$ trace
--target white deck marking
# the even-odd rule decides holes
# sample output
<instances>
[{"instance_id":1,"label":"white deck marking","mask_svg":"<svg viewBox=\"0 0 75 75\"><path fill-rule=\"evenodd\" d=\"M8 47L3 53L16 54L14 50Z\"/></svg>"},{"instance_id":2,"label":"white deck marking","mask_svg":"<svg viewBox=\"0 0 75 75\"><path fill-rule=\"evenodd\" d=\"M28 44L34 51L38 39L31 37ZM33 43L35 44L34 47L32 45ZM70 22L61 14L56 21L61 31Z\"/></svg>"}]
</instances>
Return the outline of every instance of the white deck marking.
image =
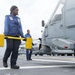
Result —
<instances>
[{"instance_id":1,"label":"white deck marking","mask_svg":"<svg viewBox=\"0 0 75 75\"><path fill-rule=\"evenodd\" d=\"M68 60L70 61L58 60L52 60L48 59L50 60L42 59L32 59L35 61L40 61L45 62L43 61L50 62L56 62L67 63L75 63L75 61L72 61Z\"/></svg>"},{"instance_id":2,"label":"white deck marking","mask_svg":"<svg viewBox=\"0 0 75 75\"><path fill-rule=\"evenodd\" d=\"M57 65L53 66L28 66L20 67L20 69L38 69L51 68L55 68L68 67L72 67L74 65ZM10 67L6 68L2 67L4 68L0 68L0 72L2 70L7 70L12 69Z\"/></svg>"},{"instance_id":3,"label":"white deck marking","mask_svg":"<svg viewBox=\"0 0 75 75\"><path fill-rule=\"evenodd\" d=\"M40 69L49 68L53 68L66 67L71 67L75 65L58 65L50 66L52 65L48 66L45 66L47 65L43 66L39 65L41 66L28 66L20 67L20 69L38 69L42 68ZM33 59L33 61L37 61L48 62L54 62L67 63L75 63L75 61L69 61L57 60L51 60L39 59ZM6 68L2 67L1 69L0 67L0 70L7 70L12 69L10 67Z\"/></svg>"}]
</instances>

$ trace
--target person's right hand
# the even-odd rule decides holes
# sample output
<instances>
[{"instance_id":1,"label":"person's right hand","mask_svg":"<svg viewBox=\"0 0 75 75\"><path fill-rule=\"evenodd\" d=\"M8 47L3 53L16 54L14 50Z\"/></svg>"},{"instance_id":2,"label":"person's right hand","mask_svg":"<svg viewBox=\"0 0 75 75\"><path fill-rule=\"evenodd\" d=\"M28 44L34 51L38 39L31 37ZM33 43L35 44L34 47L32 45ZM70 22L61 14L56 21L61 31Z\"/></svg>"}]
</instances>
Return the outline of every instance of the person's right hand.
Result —
<instances>
[{"instance_id":1,"label":"person's right hand","mask_svg":"<svg viewBox=\"0 0 75 75\"><path fill-rule=\"evenodd\" d=\"M8 39L8 37L5 37L5 39Z\"/></svg>"},{"instance_id":2,"label":"person's right hand","mask_svg":"<svg viewBox=\"0 0 75 75\"><path fill-rule=\"evenodd\" d=\"M25 39L22 41L26 41L26 37Z\"/></svg>"}]
</instances>

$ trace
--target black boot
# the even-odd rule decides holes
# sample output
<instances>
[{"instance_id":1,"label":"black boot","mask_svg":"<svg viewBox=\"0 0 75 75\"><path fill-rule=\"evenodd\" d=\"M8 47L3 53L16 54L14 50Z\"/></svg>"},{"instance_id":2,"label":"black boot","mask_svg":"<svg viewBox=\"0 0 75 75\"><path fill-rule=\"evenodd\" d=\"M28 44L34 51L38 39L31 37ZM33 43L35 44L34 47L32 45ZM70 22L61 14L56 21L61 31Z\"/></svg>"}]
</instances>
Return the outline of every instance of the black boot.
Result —
<instances>
[{"instance_id":1,"label":"black boot","mask_svg":"<svg viewBox=\"0 0 75 75\"><path fill-rule=\"evenodd\" d=\"M16 65L14 65L10 67L12 68L10 69L19 69L20 67Z\"/></svg>"},{"instance_id":2,"label":"black boot","mask_svg":"<svg viewBox=\"0 0 75 75\"><path fill-rule=\"evenodd\" d=\"M32 60L31 57L29 60L33 61Z\"/></svg>"},{"instance_id":3,"label":"black boot","mask_svg":"<svg viewBox=\"0 0 75 75\"><path fill-rule=\"evenodd\" d=\"M3 65L4 67L8 67L8 66L7 62L3 61Z\"/></svg>"}]
</instances>

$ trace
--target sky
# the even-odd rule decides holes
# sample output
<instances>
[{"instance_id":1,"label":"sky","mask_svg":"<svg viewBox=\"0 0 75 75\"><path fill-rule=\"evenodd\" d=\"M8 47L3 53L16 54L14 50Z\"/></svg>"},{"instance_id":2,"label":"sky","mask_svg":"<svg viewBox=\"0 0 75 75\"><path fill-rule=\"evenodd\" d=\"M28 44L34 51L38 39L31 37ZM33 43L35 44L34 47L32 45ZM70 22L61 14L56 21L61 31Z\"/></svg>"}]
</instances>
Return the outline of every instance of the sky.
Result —
<instances>
[{"instance_id":1,"label":"sky","mask_svg":"<svg viewBox=\"0 0 75 75\"><path fill-rule=\"evenodd\" d=\"M16 5L19 9L19 15L18 16L20 17L22 25L23 33L26 34L27 29L30 29L32 37L34 38L32 39L36 39L40 37L41 37L42 33L40 32L44 29L43 28L41 24L41 21L44 20L45 20L45 23L47 23L51 16L59 0L0 0L0 33L3 33L4 31L4 23L5 15L9 15L10 13L10 8L12 5Z\"/></svg>"}]
</instances>

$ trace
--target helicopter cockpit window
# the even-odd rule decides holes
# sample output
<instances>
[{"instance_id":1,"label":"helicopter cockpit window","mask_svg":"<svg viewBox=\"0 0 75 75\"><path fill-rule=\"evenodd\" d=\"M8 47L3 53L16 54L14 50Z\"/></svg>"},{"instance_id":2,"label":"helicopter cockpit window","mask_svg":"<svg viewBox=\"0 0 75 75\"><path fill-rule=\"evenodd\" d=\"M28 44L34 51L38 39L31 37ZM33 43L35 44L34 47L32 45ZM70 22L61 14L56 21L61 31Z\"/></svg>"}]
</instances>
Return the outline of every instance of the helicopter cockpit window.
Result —
<instances>
[{"instance_id":1,"label":"helicopter cockpit window","mask_svg":"<svg viewBox=\"0 0 75 75\"><path fill-rule=\"evenodd\" d=\"M60 21L61 19L61 14L56 14L52 21L53 22Z\"/></svg>"},{"instance_id":2,"label":"helicopter cockpit window","mask_svg":"<svg viewBox=\"0 0 75 75\"><path fill-rule=\"evenodd\" d=\"M62 17L62 10L64 5L62 4L61 3L55 12L51 20L52 23L56 22L61 21Z\"/></svg>"}]
</instances>

